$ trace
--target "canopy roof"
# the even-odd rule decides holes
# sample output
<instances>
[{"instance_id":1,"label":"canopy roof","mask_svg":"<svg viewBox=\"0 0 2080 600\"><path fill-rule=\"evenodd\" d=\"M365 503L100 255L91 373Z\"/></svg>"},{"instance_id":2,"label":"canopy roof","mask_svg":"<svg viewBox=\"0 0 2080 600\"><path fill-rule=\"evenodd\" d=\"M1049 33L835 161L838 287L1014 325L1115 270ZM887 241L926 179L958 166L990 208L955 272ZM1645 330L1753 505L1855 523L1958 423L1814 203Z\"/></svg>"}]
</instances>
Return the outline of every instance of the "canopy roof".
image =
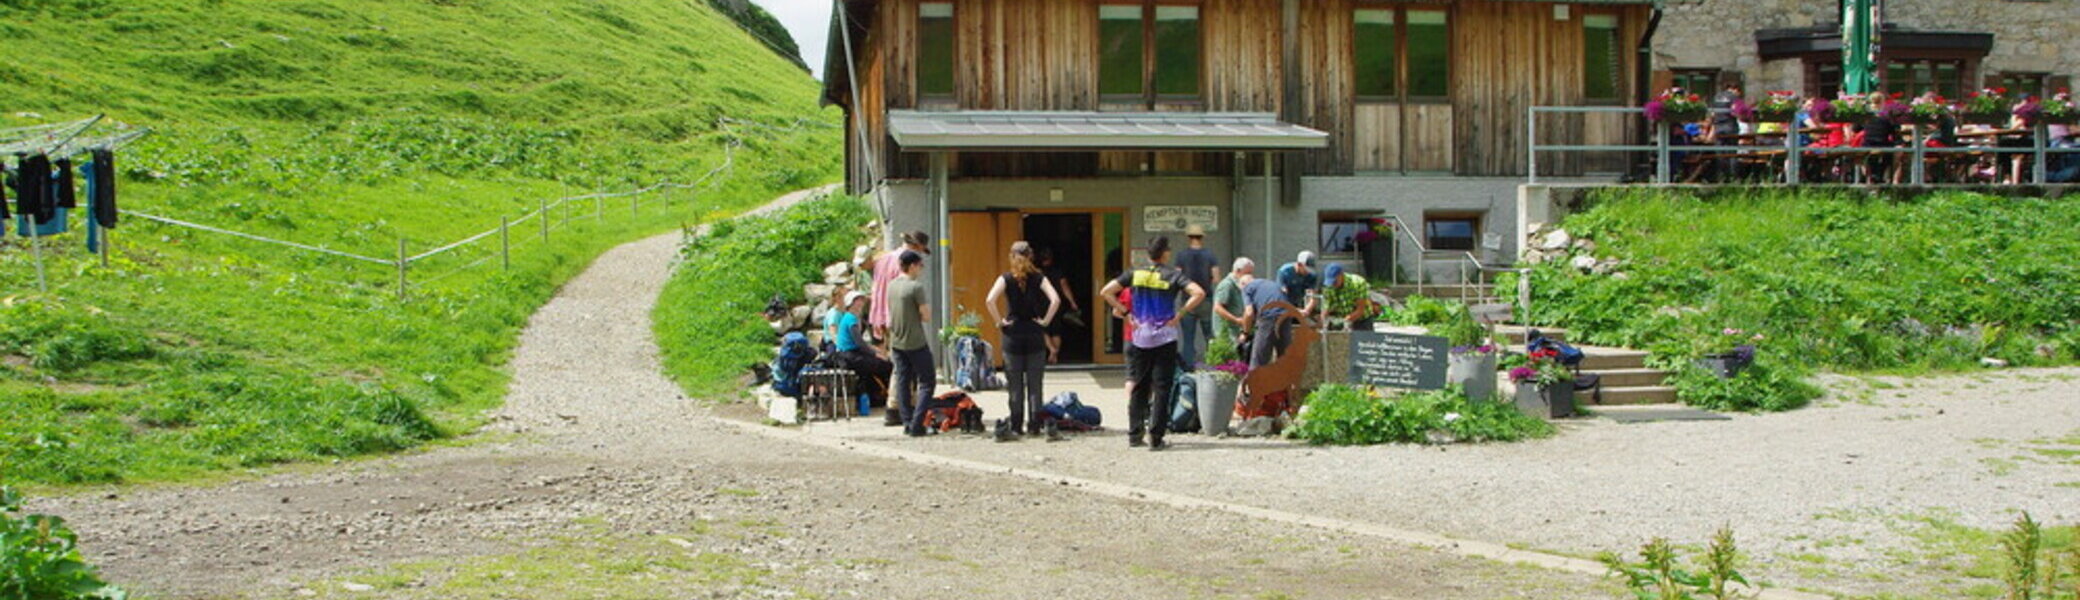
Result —
<instances>
[{"instance_id":1,"label":"canopy roof","mask_svg":"<svg viewBox=\"0 0 2080 600\"><path fill-rule=\"evenodd\" d=\"M1183 113L1047 111L966 111L944 112L897 110L890 112L890 133L904 151L1090 151L1113 150L1239 151L1299 150L1325 148L1330 138L1326 132L1280 121L1271 113Z\"/></svg>"}]
</instances>

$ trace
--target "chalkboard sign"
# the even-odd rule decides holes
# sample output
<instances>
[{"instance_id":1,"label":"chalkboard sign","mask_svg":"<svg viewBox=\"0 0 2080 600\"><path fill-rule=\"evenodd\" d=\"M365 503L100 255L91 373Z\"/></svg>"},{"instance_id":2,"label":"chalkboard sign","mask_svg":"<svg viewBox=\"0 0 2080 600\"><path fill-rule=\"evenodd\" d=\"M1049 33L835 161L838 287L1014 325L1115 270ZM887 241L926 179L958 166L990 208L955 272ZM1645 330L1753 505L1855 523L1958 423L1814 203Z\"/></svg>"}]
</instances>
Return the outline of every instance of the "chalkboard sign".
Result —
<instances>
[{"instance_id":1,"label":"chalkboard sign","mask_svg":"<svg viewBox=\"0 0 2080 600\"><path fill-rule=\"evenodd\" d=\"M1443 389L1446 385L1448 362L1448 341L1442 337L1393 334L1360 331L1351 334L1351 362L1349 371L1351 383L1371 386L1427 390Z\"/></svg>"}]
</instances>

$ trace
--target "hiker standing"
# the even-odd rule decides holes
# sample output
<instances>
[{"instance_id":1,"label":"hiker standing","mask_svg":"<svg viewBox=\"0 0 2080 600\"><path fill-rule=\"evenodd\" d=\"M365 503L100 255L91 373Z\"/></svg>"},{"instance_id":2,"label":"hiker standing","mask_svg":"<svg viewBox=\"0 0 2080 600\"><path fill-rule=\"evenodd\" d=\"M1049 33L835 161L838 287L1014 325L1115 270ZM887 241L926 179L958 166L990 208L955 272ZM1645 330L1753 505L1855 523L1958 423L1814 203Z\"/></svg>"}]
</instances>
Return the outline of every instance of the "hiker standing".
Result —
<instances>
[{"instance_id":1,"label":"hiker standing","mask_svg":"<svg viewBox=\"0 0 2080 600\"><path fill-rule=\"evenodd\" d=\"M905 251L929 254L929 235L921 231L912 231L901 236L902 244L897 248L882 254L875 264L873 272L873 286L868 318L877 345L887 346L889 339L889 320L890 312L889 293L890 283L903 273L899 258ZM907 415L895 404L886 405L884 426L897 426L905 424ZM897 395L891 393L883 395L893 401ZM901 361L896 361L896 368L899 372L902 367Z\"/></svg>"},{"instance_id":2,"label":"hiker standing","mask_svg":"<svg viewBox=\"0 0 2080 600\"><path fill-rule=\"evenodd\" d=\"M1040 419L1026 419L1039 411L1044 400L1042 382L1049 355L1046 333L1060 306L1061 299L1053 284L1034 263L1033 250L1027 241L1017 241L1010 248L1010 270L996 279L987 296L986 307L1001 329L1009 398L1009 416L1006 421L1013 437L1022 431L1029 435L1040 433ZM1009 315L999 311L999 300L1005 300Z\"/></svg>"},{"instance_id":3,"label":"hiker standing","mask_svg":"<svg viewBox=\"0 0 2080 600\"><path fill-rule=\"evenodd\" d=\"M924 264L923 254L907 249L898 255L902 274L889 282L888 302L889 308L889 343L895 357L895 379L891 397L892 411L899 411L907 435L914 437L925 435L923 404L933 396L936 380L936 373L925 325L929 320L928 292L921 280Z\"/></svg>"},{"instance_id":4,"label":"hiker standing","mask_svg":"<svg viewBox=\"0 0 2080 600\"><path fill-rule=\"evenodd\" d=\"M1204 289L1187 279L1181 270L1168 264L1171 252L1168 237L1157 236L1146 250L1151 264L1144 268L1128 271L1106 285L1100 294L1111 306L1115 315L1134 324L1127 351L1130 367L1130 447L1144 446L1144 431L1149 436L1146 445L1153 451L1167 448L1164 441L1170 412L1169 401L1180 358L1178 352L1180 314L1196 310L1206 297ZM1115 298L1122 289L1131 289L1132 309ZM1189 295L1181 310L1177 300L1180 292Z\"/></svg>"},{"instance_id":5,"label":"hiker standing","mask_svg":"<svg viewBox=\"0 0 2080 600\"><path fill-rule=\"evenodd\" d=\"M1247 324L1243 318L1248 306L1242 294L1245 285L1254 279L1254 261L1246 257L1239 257L1234 260L1230 273L1220 280L1213 293L1212 303L1216 318L1213 327L1214 334L1211 343L1227 344L1237 348ZM1246 353L1237 353L1243 358L1247 358Z\"/></svg>"},{"instance_id":6,"label":"hiker standing","mask_svg":"<svg viewBox=\"0 0 2080 600\"><path fill-rule=\"evenodd\" d=\"M1190 225L1186 232L1189 247L1179 252L1174 262L1187 278L1203 290L1213 290L1215 281L1221 278L1218 260L1212 252L1204 247L1205 229L1198 225ZM1186 312L1182 321L1181 344L1181 363L1190 370L1195 370L1203 360L1204 353L1212 334L1211 321L1213 316L1210 304L1202 304L1198 309Z\"/></svg>"}]
</instances>

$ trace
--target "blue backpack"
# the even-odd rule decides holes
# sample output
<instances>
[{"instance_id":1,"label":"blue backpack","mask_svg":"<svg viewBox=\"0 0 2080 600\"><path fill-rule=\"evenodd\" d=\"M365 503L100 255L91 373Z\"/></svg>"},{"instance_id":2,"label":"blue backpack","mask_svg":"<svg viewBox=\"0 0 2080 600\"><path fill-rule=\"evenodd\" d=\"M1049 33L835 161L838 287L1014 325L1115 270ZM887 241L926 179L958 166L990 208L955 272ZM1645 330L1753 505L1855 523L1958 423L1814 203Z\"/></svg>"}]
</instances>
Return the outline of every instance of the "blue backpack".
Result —
<instances>
[{"instance_id":1,"label":"blue backpack","mask_svg":"<svg viewBox=\"0 0 2080 600\"><path fill-rule=\"evenodd\" d=\"M1169 432L1184 433L1197 433L1201 427L1197 409L1197 380L1191 372L1180 370L1175 377L1172 396L1170 422L1167 428Z\"/></svg>"},{"instance_id":2,"label":"blue backpack","mask_svg":"<svg viewBox=\"0 0 2080 600\"><path fill-rule=\"evenodd\" d=\"M957 339L954 345L955 359L955 386L970 391L994 390L1003 388L1003 382L994 372L990 358L993 353L991 345L983 339L973 336L967 336Z\"/></svg>"},{"instance_id":3,"label":"blue backpack","mask_svg":"<svg viewBox=\"0 0 2080 600\"><path fill-rule=\"evenodd\" d=\"M1065 391L1056 395L1043 406L1043 410L1051 417L1060 421L1072 421L1087 427L1095 428L1102 424L1102 413L1098 408L1082 404L1077 393Z\"/></svg>"},{"instance_id":4,"label":"blue backpack","mask_svg":"<svg viewBox=\"0 0 2080 600\"><path fill-rule=\"evenodd\" d=\"M1527 337L1529 338L1526 347L1527 352L1535 351L1541 349L1551 349L1557 352L1559 362L1565 367L1577 367L1584 359L1584 353L1578 349L1562 342L1545 337L1536 330L1532 330Z\"/></svg>"},{"instance_id":5,"label":"blue backpack","mask_svg":"<svg viewBox=\"0 0 2080 600\"><path fill-rule=\"evenodd\" d=\"M779 353L773 361L771 371L774 391L786 396L799 398L802 394L801 373L818 355L810 345L806 336L800 332L791 332L783 336Z\"/></svg>"}]
</instances>

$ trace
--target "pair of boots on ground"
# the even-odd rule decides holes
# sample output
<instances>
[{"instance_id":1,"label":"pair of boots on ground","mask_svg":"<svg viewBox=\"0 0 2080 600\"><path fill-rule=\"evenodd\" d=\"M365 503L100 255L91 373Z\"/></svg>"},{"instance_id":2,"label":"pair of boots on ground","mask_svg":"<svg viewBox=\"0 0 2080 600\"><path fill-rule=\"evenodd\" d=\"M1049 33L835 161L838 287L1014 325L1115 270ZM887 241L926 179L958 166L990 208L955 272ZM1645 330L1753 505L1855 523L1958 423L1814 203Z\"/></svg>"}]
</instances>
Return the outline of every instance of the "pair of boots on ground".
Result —
<instances>
[{"instance_id":1,"label":"pair of boots on ground","mask_svg":"<svg viewBox=\"0 0 2080 600\"><path fill-rule=\"evenodd\" d=\"M1064 439L1057 423L1052 419L1043 419L1036 415L1024 425L1024 436L1033 437L1044 435L1049 442L1060 441ZM998 442L1006 442L1017 441L1021 436L1019 425L1003 419L997 419L994 426L994 439Z\"/></svg>"}]
</instances>

